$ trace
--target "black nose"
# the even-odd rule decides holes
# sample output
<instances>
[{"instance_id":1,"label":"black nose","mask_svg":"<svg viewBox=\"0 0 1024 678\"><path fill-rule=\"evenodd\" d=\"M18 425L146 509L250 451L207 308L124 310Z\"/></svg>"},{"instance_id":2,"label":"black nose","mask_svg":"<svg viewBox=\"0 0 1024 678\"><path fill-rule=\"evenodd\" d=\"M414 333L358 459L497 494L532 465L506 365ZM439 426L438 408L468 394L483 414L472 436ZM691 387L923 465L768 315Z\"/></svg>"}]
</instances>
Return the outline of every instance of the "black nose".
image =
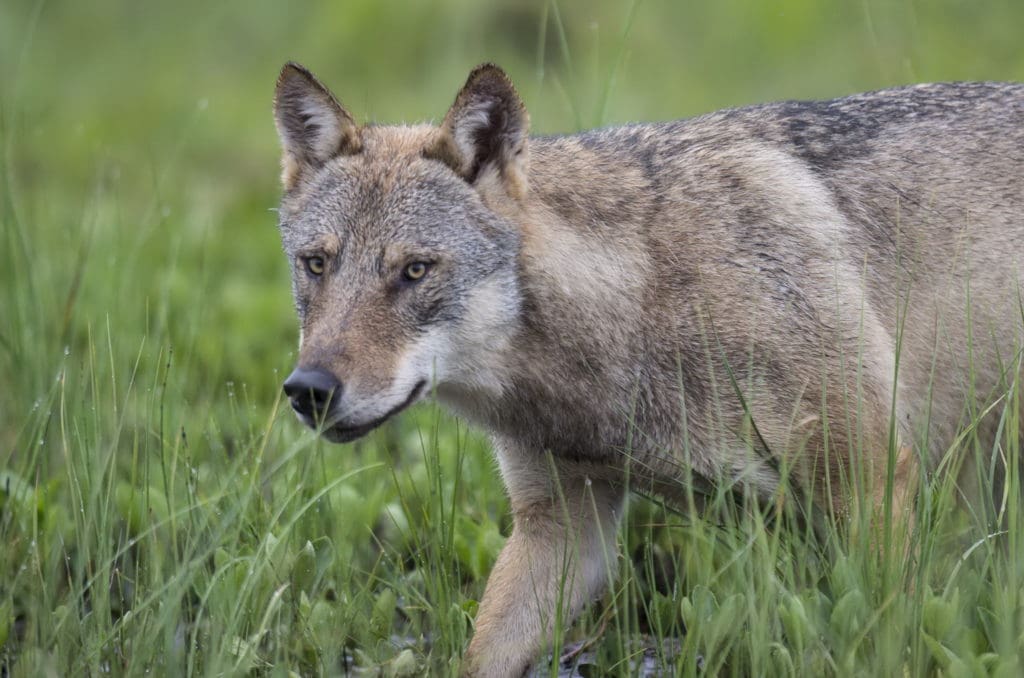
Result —
<instances>
[{"instance_id":1,"label":"black nose","mask_svg":"<svg viewBox=\"0 0 1024 678\"><path fill-rule=\"evenodd\" d=\"M330 372L316 368L312 369L296 368L283 383L283 390L290 400L293 408L299 413L320 422L325 419L330 407L337 401L342 389L342 385Z\"/></svg>"}]
</instances>

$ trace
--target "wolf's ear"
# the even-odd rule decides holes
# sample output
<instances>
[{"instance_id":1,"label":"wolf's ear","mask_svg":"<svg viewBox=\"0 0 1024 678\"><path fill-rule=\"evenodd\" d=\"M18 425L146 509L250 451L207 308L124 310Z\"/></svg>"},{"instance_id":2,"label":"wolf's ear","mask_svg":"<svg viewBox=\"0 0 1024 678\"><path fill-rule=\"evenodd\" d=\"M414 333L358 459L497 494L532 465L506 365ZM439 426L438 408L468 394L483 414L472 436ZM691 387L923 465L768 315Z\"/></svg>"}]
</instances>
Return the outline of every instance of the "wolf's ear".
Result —
<instances>
[{"instance_id":1,"label":"wolf's ear","mask_svg":"<svg viewBox=\"0 0 1024 678\"><path fill-rule=\"evenodd\" d=\"M361 146L356 124L330 91L305 68L290 61L282 69L276 85L274 104L275 121L283 150L283 170L282 181L286 189L293 188L303 171L321 166L326 161L339 155L357 153Z\"/></svg>"},{"instance_id":2,"label":"wolf's ear","mask_svg":"<svg viewBox=\"0 0 1024 678\"><path fill-rule=\"evenodd\" d=\"M510 79L500 68L492 64L484 64L474 68L441 125L441 132L438 142L426 152L428 156L443 161L472 184L483 171L492 166L499 170L505 179L515 181L524 170L529 121L529 116Z\"/></svg>"}]
</instances>

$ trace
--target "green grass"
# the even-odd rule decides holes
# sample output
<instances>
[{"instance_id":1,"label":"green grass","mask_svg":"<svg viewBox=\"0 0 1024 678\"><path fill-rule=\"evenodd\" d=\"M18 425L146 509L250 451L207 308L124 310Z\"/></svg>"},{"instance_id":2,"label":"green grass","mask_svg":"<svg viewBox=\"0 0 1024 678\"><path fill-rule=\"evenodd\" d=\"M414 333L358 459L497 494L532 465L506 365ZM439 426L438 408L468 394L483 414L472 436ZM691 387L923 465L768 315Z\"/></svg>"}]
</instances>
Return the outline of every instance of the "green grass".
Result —
<instances>
[{"instance_id":1,"label":"green grass","mask_svg":"<svg viewBox=\"0 0 1024 678\"><path fill-rule=\"evenodd\" d=\"M494 59L512 72L541 133L636 119L667 119L759 100L829 96L914 80L1024 79L1019 4L875 2L528 3L446 0L431 7L366 1L287 7L280 3L54 2L0 4L0 675L138 675L339 674L352 667L394 675L442 674L456 668L484 582L509 526L506 500L485 439L431 405L421 406L355 445L331 446L301 428L280 401L279 383L292 366L297 335L287 275L275 228L278 153L269 99L279 65L292 57L314 68L361 120L439 119L473 63ZM950 474L940 474L922 484L915 559L874 556L861 534L811 539L791 514L739 509L723 495L683 515L637 497L629 506L616 587L570 631L566 643L592 639L585 656L605 673L631 673L647 647L681 675L1019 675L1024 638L1024 547L1020 539L1020 478L1013 471L998 509L959 510ZM1001 421L1000 455L1020 456L1020 384L1006 384L1010 396L986 414ZM967 457L991 458L971 433L972 412L959 446ZM981 485L991 485L991 468L978 464Z\"/></svg>"}]
</instances>

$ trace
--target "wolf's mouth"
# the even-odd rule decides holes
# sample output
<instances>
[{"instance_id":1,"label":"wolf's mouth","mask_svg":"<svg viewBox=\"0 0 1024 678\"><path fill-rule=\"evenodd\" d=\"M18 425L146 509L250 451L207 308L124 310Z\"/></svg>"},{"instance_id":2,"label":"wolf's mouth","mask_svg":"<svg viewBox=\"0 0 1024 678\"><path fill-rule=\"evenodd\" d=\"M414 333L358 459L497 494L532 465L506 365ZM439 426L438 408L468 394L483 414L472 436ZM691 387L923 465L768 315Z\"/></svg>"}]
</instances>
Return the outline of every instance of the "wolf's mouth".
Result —
<instances>
[{"instance_id":1,"label":"wolf's mouth","mask_svg":"<svg viewBox=\"0 0 1024 678\"><path fill-rule=\"evenodd\" d=\"M344 425L340 422L336 422L325 428L321 433L328 440L335 443L351 442L365 435L382 424L388 419L397 414L415 402L423 392L427 384L426 380L421 380L416 385L405 400L381 416L366 423L354 426Z\"/></svg>"}]
</instances>

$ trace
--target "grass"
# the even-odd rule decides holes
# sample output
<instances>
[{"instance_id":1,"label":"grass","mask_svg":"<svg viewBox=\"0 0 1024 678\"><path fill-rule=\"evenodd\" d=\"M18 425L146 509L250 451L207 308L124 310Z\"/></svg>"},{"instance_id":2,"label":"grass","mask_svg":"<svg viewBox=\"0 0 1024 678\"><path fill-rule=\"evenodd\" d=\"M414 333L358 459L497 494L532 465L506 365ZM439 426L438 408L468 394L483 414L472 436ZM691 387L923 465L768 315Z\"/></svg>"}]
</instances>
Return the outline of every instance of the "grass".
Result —
<instances>
[{"instance_id":1,"label":"grass","mask_svg":"<svg viewBox=\"0 0 1024 678\"><path fill-rule=\"evenodd\" d=\"M1024 10L1008 2L980 13L961 3L764 4L735 1L691 5L443 2L427 10L374 2L312 3L300 13L271 3L222 3L215 11L193 0L172 6L99 0L86 5L16 1L0 6L0 590L0 675L189 675L382 673L389 675L443 674L456 668L484 582L509 528L507 503L485 439L431 405L421 406L355 445L331 446L304 431L281 404L279 383L294 362L295 328L286 270L274 228L277 151L268 105L276 70L289 57L305 61L332 84L359 119L439 118L473 63L494 59L513 72L540 132L618 121L669 118L756 100L834 95L913 79L1024 79L1018 31ZM1024 623L1020 480L1014 464L996 509L957 510L951 473L922 482L915 559L876 556L860 536L831 532L815 540L789 511L741 510L724 491L683 515L638 497L628 507L615 588L568 632L563 651L590 640L581 656L600 673L635 673L647 652L680 675L1019 675ZM1020 383L1006 383L1007 399L969 414L958 446L967 457L992 458L971 428L982 416L1001 422L999 456L1020 459ZM992 486L992 468L981 463L979 485Z\"/></svg>"}]
</instances>

